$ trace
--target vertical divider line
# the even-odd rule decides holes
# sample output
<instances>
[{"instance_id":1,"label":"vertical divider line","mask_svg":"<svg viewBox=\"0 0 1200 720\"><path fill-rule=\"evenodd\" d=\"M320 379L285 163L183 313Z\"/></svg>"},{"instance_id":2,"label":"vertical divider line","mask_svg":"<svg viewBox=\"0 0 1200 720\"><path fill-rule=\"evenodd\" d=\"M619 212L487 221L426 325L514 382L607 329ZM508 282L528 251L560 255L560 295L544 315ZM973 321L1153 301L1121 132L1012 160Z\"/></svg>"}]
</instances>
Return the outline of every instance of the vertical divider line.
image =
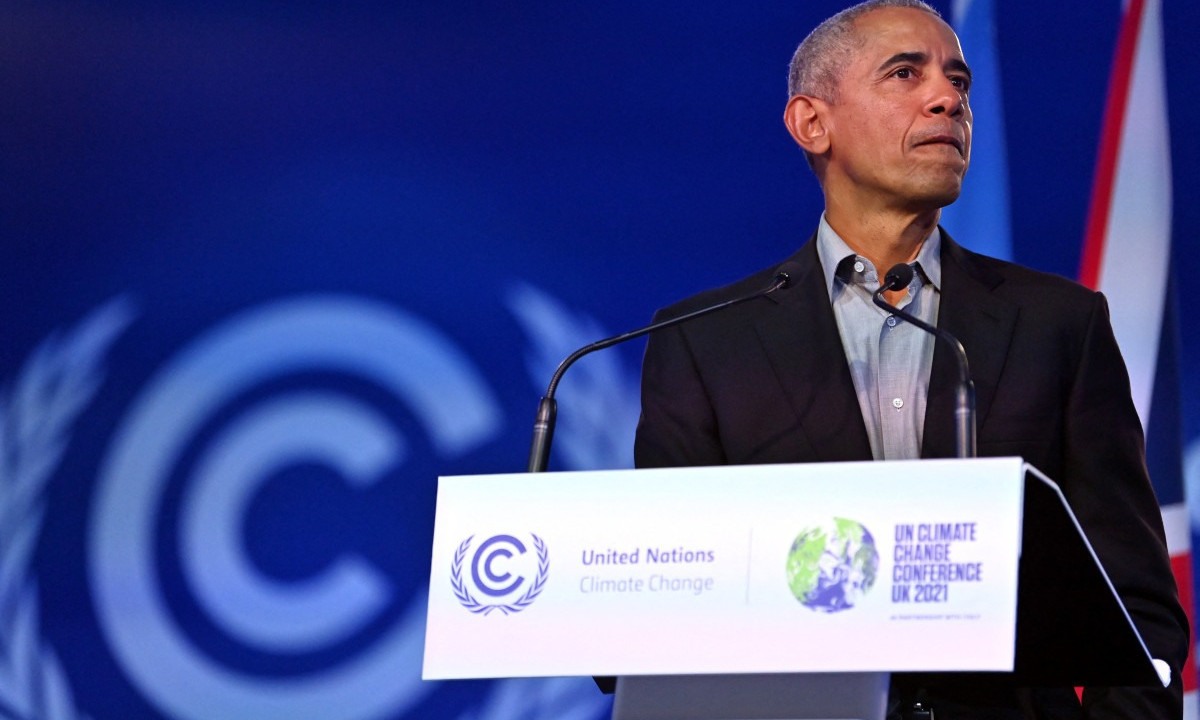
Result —
<instances>
[{"instance_id":1,"label":"vertical divider line","mask_svg":"<svg viewBox=\"0 0 1200 720\"><path fill-rule=\"evenodd\" d=\"M753 546L753 538L754 534L753 527L750 527L748 535L748 542L746 562L745 602L748 606L750 602L750 592Z\"/></svg>"}]
</instances>

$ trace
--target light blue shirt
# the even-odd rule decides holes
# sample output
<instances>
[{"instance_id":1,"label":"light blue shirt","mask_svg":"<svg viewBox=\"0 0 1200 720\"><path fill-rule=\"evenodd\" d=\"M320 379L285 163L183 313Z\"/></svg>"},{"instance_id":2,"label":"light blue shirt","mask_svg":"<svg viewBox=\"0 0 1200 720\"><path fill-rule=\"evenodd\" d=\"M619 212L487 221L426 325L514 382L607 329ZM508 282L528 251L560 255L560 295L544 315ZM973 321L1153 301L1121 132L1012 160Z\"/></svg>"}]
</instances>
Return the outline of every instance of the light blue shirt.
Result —
<instances>
[{"instance_id":1,"label":"light blue shirt","mask_svg":"<svg viewBox=\"0 0 1200 720\"><path fill-rule=\"evenodd\" d=\"M920 457L928 389L935 339L932 335L874 306L871 297L880 284L879 272L867 258L857 255L836 233L822 216L817 236L817 251L823 269L831 303L868 435L873 457L878 460L916 459ZM916 271L907 293L896 306L932 325L936 325L940 300L940 230L936 227L924 243L912 265Z\"/></svg>"}]
</instances>

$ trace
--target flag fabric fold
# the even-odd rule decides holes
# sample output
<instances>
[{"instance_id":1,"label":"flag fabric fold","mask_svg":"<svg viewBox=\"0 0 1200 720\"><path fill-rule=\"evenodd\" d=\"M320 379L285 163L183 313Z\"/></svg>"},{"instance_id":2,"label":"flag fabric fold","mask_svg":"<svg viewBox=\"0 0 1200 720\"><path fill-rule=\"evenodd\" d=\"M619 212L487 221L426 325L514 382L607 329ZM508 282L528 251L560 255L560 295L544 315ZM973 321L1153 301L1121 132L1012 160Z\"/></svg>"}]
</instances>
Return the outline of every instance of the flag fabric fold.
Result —
<instances>
[{"instance_id":1,"label":"flag fabric fold","mask_svg":"<svg viewBox=\"0 0 1200 720\"><path fill-rule=\"evenodd\" d=\"M1169 550L1182 604L1194 626L1189 517L1183 491L1181 426L1179 422L1178 365L1172 286L1170 275L1172 199L1171 166L1163 59L1161 0L1131 0L1125 7L1110 81L1081 263L1079 281L1109 296L1113 328L1129 370L1133 398L1147 435L1148 463L1160 503ZM1185 719L1200 720L1194 659L1184 669Z\"/></svg>"}]
</instances>

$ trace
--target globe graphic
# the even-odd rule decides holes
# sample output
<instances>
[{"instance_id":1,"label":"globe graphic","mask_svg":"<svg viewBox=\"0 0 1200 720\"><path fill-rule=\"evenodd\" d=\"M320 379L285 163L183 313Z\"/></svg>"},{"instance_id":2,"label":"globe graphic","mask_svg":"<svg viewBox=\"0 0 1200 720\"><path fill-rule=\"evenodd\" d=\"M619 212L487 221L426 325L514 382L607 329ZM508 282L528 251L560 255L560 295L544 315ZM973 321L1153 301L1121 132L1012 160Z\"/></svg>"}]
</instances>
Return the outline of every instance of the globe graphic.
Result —
<instances>
[{"instance_id":1,"label":"globe graphic","mask_svg":"<svg viewBox=\"0 0 1200 720\"><path fill-rule=\"evenodd\" d=\"M879 557L872 534L857 521L835 517L831 525L804 529L793 542L787 558L787 580L792 593L805 607L822 612L836 612L852 608L874 584L879 566Z\"/></svg>"}]
</instances>

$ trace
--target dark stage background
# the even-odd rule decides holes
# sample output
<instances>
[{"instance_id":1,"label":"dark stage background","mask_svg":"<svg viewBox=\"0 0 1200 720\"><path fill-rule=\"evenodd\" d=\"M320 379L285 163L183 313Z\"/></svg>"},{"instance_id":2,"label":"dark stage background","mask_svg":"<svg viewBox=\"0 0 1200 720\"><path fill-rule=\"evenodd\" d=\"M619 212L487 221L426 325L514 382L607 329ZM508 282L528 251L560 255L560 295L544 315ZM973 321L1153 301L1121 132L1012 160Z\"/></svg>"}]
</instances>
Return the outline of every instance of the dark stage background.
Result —
<instances>
[{"instance_id":1,"label":"dark stage background","mask_svg":"<svg viewBox=\"0 0 1200 720\"><path fill-rule=\"evenodd\" d=\"M575 346L646 321L656 307L779 261L810 235L822 209L817 186L781 123L787 62L797 42L840 2L755 3L175 2L10 1L0 7L0 431L0 717L139 720L447 718L478 720L595 718L607 708L587 680L423 683L418 679L436 476L522 470L536 401L557 361ZM1016 261L1076 277L1121 6L1117 1L1001 2L998 27ZM1164 22L1175 202L1173 270L1184 308L1200 270L1199 67L1200 13L1192 3L1166 0ZM555 470L630 465L640 344L584 360L563 383ZM1200 331L1181 312L1183 436L1200 448ZM1192 484L1200 484L1200 452L1191 453Z\"/></svg>"}]
</instances>

